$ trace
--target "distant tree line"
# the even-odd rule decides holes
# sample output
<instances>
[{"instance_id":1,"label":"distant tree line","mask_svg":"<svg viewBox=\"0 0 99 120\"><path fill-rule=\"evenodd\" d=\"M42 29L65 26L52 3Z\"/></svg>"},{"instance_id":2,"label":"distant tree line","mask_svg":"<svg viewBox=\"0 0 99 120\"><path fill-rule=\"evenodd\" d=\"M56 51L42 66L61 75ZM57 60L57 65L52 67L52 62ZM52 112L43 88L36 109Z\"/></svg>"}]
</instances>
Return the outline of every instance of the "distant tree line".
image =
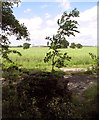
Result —
<instances>
[{"instance_id":1,"label":"distant tree line","mask_svg":"<svg viewBox=\"0 0 99 120\"><path fill-rule=\"evenodd\" d=\"M28 49L29 48L31 44L27 43L22 44L24 45L19 45L16 47L23 47L23 49Z\"/></svg>"},{"instance_id":2,"label":"distant tree line","mask_svg":"<svg viewBox=\"0 0 99 120\"><path fill-rule=\"evenodd\" d=\"M18 45L17 47L24 47L22 45Z\"/></svg>"},{"instance_id":3,"label":"distant tree line","mask_svg":"<svg viewBox=\"0 0 99 120\"><path fill-rule=\"evenodd\" d=\"M69 46L69 42L65 39L63 41L62 39L61 48L67 48ZM78 48L78 49L83 47L80 43L76 44L73 42L72 44L71 42L70 48L74 48L72 49L77 48Z\"/></svg>"},{"instance_id":4,"label":"distant tree line","mask_svg":"<svg viewBox=\"0 0 99 120\"><path fill-rule=\"evenodd\" d=\"M80 43L76 44L73 42L72 44L71 42L70 48L76 48L77 46L78 49L83 47Z\"/></svg>"},{"instance_id":5,"label":"distant tree line","mask_svg":"<svg viewBox=\"0 0 99 120\"><path fill-rule=\"evenodd\" d=\"M61 48L67 48L69 46L69 42L65 39L64 39L61 44ZM73 42L72 44L71 42L70 48L82 48L83 47L80 43L76 44ZM31 44L27 43L22 44L24 45L19 45L16 47L23 47L23 49L28 49L29 48ZM43 47L48 47L46 46L40 46Z\"/></svg>"}]
</instances>

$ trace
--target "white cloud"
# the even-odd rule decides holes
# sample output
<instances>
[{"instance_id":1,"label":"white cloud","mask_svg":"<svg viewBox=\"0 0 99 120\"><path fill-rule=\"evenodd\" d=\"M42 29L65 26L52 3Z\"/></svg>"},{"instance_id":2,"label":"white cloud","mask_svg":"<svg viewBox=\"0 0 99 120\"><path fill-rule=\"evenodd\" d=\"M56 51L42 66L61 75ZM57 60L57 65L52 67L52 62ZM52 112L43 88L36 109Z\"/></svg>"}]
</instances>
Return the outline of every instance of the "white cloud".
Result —
<instances>
[{"instance_id":1,"label":"white cloud","mask_svg":"<svg viewBox=\"0 0 99 120\"><path fill-rule=\"evenodd\" d=\"M61 18L62 14L58 14L54 19L57 23L57 20Z\"/></svg>"},{"instance_id":2,"label":"white cloud","mask_svg":"<svg viewBox=\"0 0 99 120\"><path fill-rule=\"evenodd\" d=\"M45 13L45 17L48 18L52 17L51 16L49 13Z\"/></svg>"},{"instance_id":3,"label":"white cloud","mask_svg":"<svg viewBox=\"0 0 99 120\"><path fill-rule=\"evenodd\" d=\"M33 44L36 45L47 45L47 41L45 40L46 36L53 36L51 35L56 34L58 28L57 23L57 19L60 18L60 15L58 15L54 18L49 20L43 21L43 19L39 17L35 17L31 19L22 19L18 20L21 22L19 23L24 23L29 31L30 32L30 36L31 40L30 42L33 46Z\"/></svg>"},{"instance_id":4,"label":"white cloud","mask_svg":"<svg viewBox=\"0 0 99 120\"><path fill-rule=\"evenodd\" d=\"M94 7L83 12L82 13L81 11L80 18L79 20L83 22L89 21L87 22L89 22L93 21L97 19L97 6L94 6Z\"/></svg>"},{"instance_id":5,"label":"white cloud","mask_svg":"<svg viewBox=\"0 0 99 120\"><path fill-rule=\"evenodd\" d=\"M73 37L71 37L69 38L70 42L82 43L84 45L95 45L93 46L97 45L97 6L94 7L85 11L81 13L80 12L80 17L75 19L77 20L79 24L78 29L80 32L79 34L78 35L77 33L75 38Z\"/></svg>"},{"instance_id":6,"label":"white cloud","mask_svg":"<svg viewBox=\"0 0 99 120\"><path fill-rule=\"evenodd\" d=\"M43 23L43 20L39 17L33 17L35 18L27 19L19 19L20 23L24 23L27 27L29 31L34 30L36 30L40 28L42 23Z\"/></svg>"},{"instance_id":7,"label":"white cloud","mask_svg":"<svg viewBox=\"0 0 99 120\"><path fill-rule=\"evenodd\" d=\"M55 21L49 20L46 21L47 26L54 26L55 25Z\"/></svg>"},{"instance_id":8,"label":"white cloud","mask_svg":"<svg viewBox=\"0 0 99 120\"><path fill-rule=\"evenodd\" d=\"M70 3L68 0L62 0L62 2L60 6L64 11L69 10L71 8Z\"/></svg>"},{"instance_id":9,"label":"white cloud","mask_svg":"<svg viewBox=\"0 0 99 120\"><path fill-rule=\"evenodd\" d=\"M24 39L20 40L16 40L15 36L10 36L12 37L8 37L10 41L12 46L24 45L22 44L26 42Z\"/></svg>"},{"instance_id":10,"label":"white cloud","mask_svg":"<svg viewBox=\"0 0 99 120\"><path fill-rule=\"evenodd\" d=\"M20 19L19 20L20 23L24 23L28 30L30 34L30 38L31 38L30 44L36 44L34 45L38 44L38 45L42 43L42 40L40 36L41 36L42 27L43 21L40 17L33 17L35 18L27 19L22 19L24 18ZM14 37L15 38L11 37L10 40L12 44L13 45L15 45L13 46L20 44L18 43L22 44L26 41L24 40L19 41L13 40L16 38Z\"/></svg>"},{"instance_id":11,"label":"white cloud","mask_svg":"<svg viewBox=\"0 0 99 120\"><path fill-rule=\"evenodd\" d=\"M60 19L62 14L59 14L54 18L46 21L46 25L49 27L57 27L57 20Z\"/></svg>"},{"instance_id":12,"label":"white cloud","mask_svg":"<svg viewBox=\"0 0 99 120\"><path fill-rule=\"evenodd\" d=\"M28 8L25 10L24 9L24 13L28 13L32 10Z\"/></svg>"},{"instance_id":13,"label":"white cloud","mask_svg":"<svg viewBox=\"0 0 99 120\"><path fill-rule=\"evenodd\" d=\"M35 17L31 19L22 19L18 20L21 22L19 23L24 23L29 31L30 32L30 36L31 40L30 42L33 46L33 44L36 45L48 45L46 43L48 42L45 40L46 36L52 36L57 30L57 28L55 24L54 23L52 27L52 25L48 25L45 21L43 23L43 19L39 17ZM53 19L52 20L53 22ZM54 20L55 22L55 19Z\"/></svg>"},{"instance_id":14,"label":"white cloud","mask_svg":"<svg viewBox=\"0 0 99 120\"><path fill-rule=\"evenodd\" d=\"M76 36L74 37L72 36L68 38L67 36L67 40L71 43L71 42L80 43L84 45L89 45L96 46L97 44L97 6L96 6L92 7L92 8L80 13L80 17L79 18L75 18L75 20L77 20L79 24L78 29L80 32L81 33L77 33L75 34ZM47 26L52 28L52 30L55 26L56 30L56 31L52 31L55 33L57 30L58 27L56 27L57 25L57 20L62 17L60 16L63 14L59 14L53 19L47 20L46 23Z\"/></svg>"},{"instance_id":15,"label":"white cloud","mask_svg":"<svg viewBox=\"0 0 99 120\"><path fill-rule=\"evenodd\" d=\"M71 43L71 42L80 43L84 45L97 45L97 6L96 6L92 8L80 13L80 17L79 18L75 18L78 22L79 23L78 30L81 32L79 33L74 34L77 36L73 37L70 37L66 39ZM30 43L36 45L46 45L47 41L46 43L45 37L48 36L53 36L51 35L56 34L58 28L57 21L57 20L62 17L60 16L63 14L58 14L55 18L49 19L43 21L43 19L42 18L38 16L30 19L19 19L20 23L24 23L27 27L30 33L31 40ZM16 44L17 43L18 45L17 40L16 43L14 41L13 45L15 43L15 46Z\"/></svg>"}]
</instances>

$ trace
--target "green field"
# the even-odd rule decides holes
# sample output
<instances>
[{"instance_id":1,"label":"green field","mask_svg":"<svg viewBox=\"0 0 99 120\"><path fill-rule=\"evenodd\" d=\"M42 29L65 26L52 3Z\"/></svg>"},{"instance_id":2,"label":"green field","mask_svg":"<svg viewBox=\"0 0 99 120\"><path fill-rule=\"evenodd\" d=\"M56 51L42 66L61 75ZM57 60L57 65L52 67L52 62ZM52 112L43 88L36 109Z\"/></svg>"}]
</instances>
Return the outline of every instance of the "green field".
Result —
<instances>
[{"instance_id":1,"label":"green field","mask_svg":"<svg viewBox=\"0 0 99 120\"><path fill-rule=\"evenodd\" d=\"M18 65L22 65L23 68L32 69L50 70L51 69L51 65L50 61L49 63L44 63L44 61L43 60L48 50L48 48L46 47L32 47L28 49L18 48L10 48L12 49L19 50L17 51L21 52L22 56L21 57L16 54L9 54L10 59L17 63ZM66 67L87 67L91 65L92 64L92 60L90 56L89 57L89 52L93 53L93 54L97 55L97 47L84 47L81 49L74 49L70 48L66 49L60 49L61 52L67 52L70 57L72 57L71 61L69 62L66 61L66 65L68 62L68 66ZM11 64L6 63L6 66L8 66Z\"/></svg>"}]
</instances>

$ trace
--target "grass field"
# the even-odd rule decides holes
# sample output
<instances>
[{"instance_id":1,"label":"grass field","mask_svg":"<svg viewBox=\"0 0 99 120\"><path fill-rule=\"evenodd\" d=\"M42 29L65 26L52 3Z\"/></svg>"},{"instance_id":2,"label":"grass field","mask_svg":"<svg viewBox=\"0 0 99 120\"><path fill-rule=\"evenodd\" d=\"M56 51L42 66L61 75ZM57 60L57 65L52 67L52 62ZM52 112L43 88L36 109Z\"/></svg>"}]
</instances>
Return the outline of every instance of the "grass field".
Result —
<instances>
[{"instance_id":1,"label":"grass field","mask_svg":"<svg viewBox=\"0 0 99 120\"><path fill-rule=\"evenodd\" d=\"M48 50L48 48L46 47L32 47L28 49L18 48L10 48L12 49L19 50L17 51L21 52L22 56L21 57L16 54L9 54L10 59L17 63L18 64L23 66L23 68L32 69L50 70L51 69L51 65L50 61L49 63L44 63L44 61L43 60ZM67 64L68 62L68 66L66 67L87 67L91 65L92 64L92 60L90 56L89 57L89 52L93 53L93 54L97 55L97 47L84 47L81 49L74 49L70 48L66 49L60 49L61 52L67 52L70 57L72 57L71 61L69 62L66 61ZM8 66L11 64L6 63L6 66Z\"/></svg>"}]
</instances>

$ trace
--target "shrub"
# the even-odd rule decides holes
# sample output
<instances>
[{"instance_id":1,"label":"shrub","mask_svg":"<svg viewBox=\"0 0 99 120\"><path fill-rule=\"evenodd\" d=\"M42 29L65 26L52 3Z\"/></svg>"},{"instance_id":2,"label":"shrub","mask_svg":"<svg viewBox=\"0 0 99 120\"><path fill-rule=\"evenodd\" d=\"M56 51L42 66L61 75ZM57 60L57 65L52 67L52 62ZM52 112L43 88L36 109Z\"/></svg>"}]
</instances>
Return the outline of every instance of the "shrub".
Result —
<instances>
[{"instance_id":1,"label":"shrub","mask_svg":"<svg viewBox=\"0 0 99 120\"><path fill-rule=\"evenodd\" d=\"M62 47L60 48L67 48L69 45L69 43L65 38L62 42Z\"/></svg>"},{"instance_id":2,"label":"shrub","mask_svg":"<svg viewBox=\"0 0 99 120\"><path fill-rule=\"evenodd\" d=\"M5 86L3 88L3 118L30 118L34 119L43 118L43 120L45 119L50 120L53 118L55 118L54 120L61 118L64 118L64 120L67 118L72 117L72 104L70 103L71 99L71 92L67 89L67 85L68 81L62 76L61 75L56 76L53 74L49 72L38 72L40 73L31 74L23 77L25 78L18 84L14 86L15 85Z\"/></svg>"},{"instance_id":3,"label":"shrub","mask_svg":"<svg viewBox=\"0 0 99 120\"><path fill-rule=\"evenodd\" d=\"M76 44L77 49L78 48L82 48L83 46L82 45L78 43L79 44Z\"/></svg>"},{"instance_id":4,"label":"shrub","mask_svg":"<svg viewBox=\"0 0 99 120\"><path fill-rule=\"evenodd\" d=\"M75 43L71 43L70 48L74 48L73 49L77 46L76 45Z\"/></svg>"},{"instance_id":5,"label":"shrub","mask_svg":"<svg viewBox=\"0 0 99 120\"><path fill-rule=\"evenodd\" d=\"M28 43L24 43L23 45L23 49L28 49L29 48L31 44Z\"/></svg>"},{"instance_id":6,"label":"shrub","mask_svg":"<svg viewBox=\"0 0 99 120\"><path fill-rule=\"evenodd\" d=\"M99 56L94 55L93 53L89 53L90 57L91 55L92 61L92 71L96 73L99 73Z\"/></svg>"},{"instance_id":7,"label":"shrub","mask_svg":"<svg viewBox=\"0 0 99 120\"><path fill-rule=\"evenodd\" d=\"M19 47L24 47L22 45L18 45L20 46L16 46Z\"/></svg>"}]
</instances>

